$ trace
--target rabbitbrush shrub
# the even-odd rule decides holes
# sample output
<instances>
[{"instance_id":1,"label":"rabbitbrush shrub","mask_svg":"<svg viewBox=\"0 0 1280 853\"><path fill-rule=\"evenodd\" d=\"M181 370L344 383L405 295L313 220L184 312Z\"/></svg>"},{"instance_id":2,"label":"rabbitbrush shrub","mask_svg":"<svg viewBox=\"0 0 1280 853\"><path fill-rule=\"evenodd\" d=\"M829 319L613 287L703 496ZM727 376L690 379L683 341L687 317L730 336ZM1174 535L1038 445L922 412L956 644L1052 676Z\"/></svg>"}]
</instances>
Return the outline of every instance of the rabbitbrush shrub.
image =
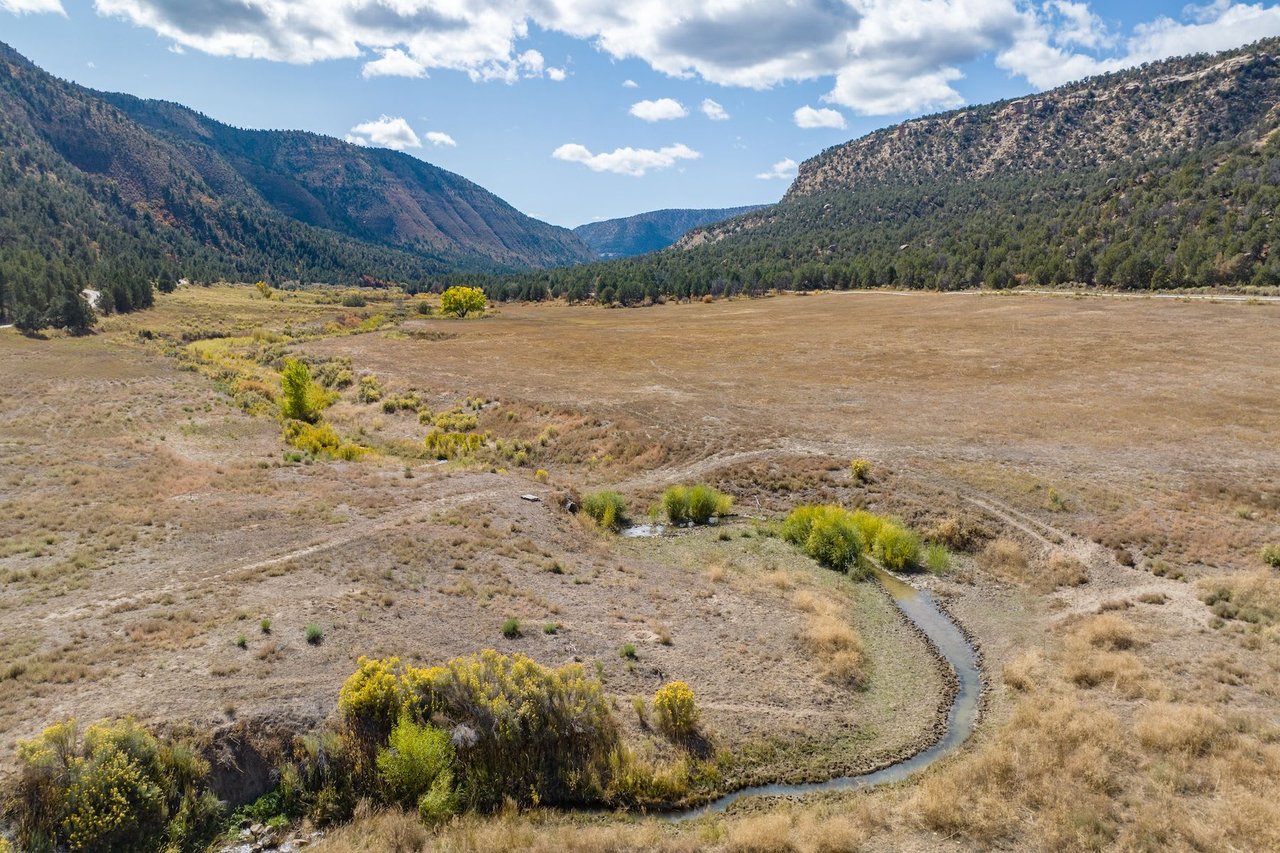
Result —
<instances>
[{"instance_id":1,"label":"rabbitbrush shrub","mask_svg":"<svg viewBox=\"0 0 1280 853\"><path fill-rule=\"evenodd\" d=\"M160 740L132 720L94 724L81 734L74 720L52 726L34 739L20 743L18 749L19 775L12 803L19 842L25 850L39 851L60 849L114 853L162 849L180 851L202 850L215 831L222 812L217 799L206 786L209 764L187 745L177 741Z\"/></svg>"},{"instance_id":2,"label":"rabbitbrush shrub","mask_svg":"<svg viewBox=\"0 0 1280 853\"><path fill-rule=\"evenodd\" d=\"M693 734L696 730L700 715L693 690L684 681L672 681L657 690L653 698L654 717L659 729L674 739L684 739Z\"/></svg>"},{"instance_id":3,"label":"rabbitbrush shrub","mask_svg":"<svg viewBox=\"0 0 1280 853\"><path fill-rule=\"evenodd\" d=\"M443 819L453 812L455 797L452 768L455 753L449 733L429 725L417 725L407 717L402 717L390 733L387 746L378 751L376 759L378 774L388 801L409 808L418 808L430 815L433 822Z\"/></svg>"},{"instance_id":4,"label":"rabbitbrush shrub","mask_svg":"<svg viewBox=\"0 0 1280 853\"><path fill-rule=\"evenodd\" d=\"M701 525L709 523L713 517L723 517L730 512L733 502L732 498L708 485L701 484L690 487L682 486L672 486L664 492L661 502L662 508L671 524L678 525L690 522Z\"/></svg>"},{"instance_id":5,"label":"rabbitbrush shrub","mask_svg":"<svg viewBox=\"0 0 1280 853\"><path fill-rule=\"evenodd\" d=\"M923 545L918 536L899 523L861 510L852 512L838 506L803 505L794 509L782 523L781 535L785 540L799 547L809 556L828 568L861 575L863 571L860 557L866 553L874 554L887 569L900 570L918 565Z\"/></svg>"},{"instance_id":6,"label":"rabbitbrush shrub","mask_svg":"<svg viewBox=\"0 0 1280 853\"><path fill-rule=\"evenodd\" d=\"M619 530L625 525L627 518L627 505L625 499L618 493L614 491L600 491L585 496L582 505L583 511L604 529L615 532Z\"/></svg>"}]
</instances>

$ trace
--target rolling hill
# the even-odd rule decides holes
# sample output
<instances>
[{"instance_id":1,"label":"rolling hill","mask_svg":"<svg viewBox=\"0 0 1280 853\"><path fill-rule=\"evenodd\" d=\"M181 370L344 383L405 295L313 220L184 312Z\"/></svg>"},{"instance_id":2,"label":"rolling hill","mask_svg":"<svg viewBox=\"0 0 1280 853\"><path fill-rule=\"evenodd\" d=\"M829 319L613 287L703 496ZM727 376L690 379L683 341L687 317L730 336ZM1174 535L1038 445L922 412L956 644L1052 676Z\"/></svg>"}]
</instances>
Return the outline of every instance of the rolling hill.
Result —
<instances>
[{"instance_id":1,"label":"rolling hill","mask_svg":"<svg viewBox=\"0 0 1280 853\"><path fill-rule=\"evenodd\" d=\"M457 270L514 270L578 262L592 257L585 245L570 231L531 219L473 182L402 153L362 147L304 131L241 131L178 105L98 92L53 77L0 43L0 318L15 316L24 305L47 313L87 283L104 289L106 309L126 310L149 300L150 282L185 277L199 281L221 278L356 282L388 279L406 281Z\"/></svg>"},{"instance_id":2,"label":"rolling hill","mask_svg":"<svg viewBox=\"0 0 1280 853\"><path fill-rule=\"evenodd\" d=\"M637 214L632 216L584 224L573 229L597 257L603 259L634 256L663 249L673 244L686 233L696 227L714 224L759 209L762 205L720 209L667 209Z\"/></svg>"}]
</instances>

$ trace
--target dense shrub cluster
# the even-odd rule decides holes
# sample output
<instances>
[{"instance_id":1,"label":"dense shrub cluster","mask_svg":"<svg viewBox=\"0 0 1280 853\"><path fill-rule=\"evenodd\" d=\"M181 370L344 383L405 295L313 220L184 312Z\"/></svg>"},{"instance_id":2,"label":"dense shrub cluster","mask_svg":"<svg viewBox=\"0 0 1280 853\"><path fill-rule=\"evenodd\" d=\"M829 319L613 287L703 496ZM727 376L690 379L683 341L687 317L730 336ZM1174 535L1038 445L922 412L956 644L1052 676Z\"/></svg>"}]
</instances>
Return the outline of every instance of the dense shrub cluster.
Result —
<instances>
[{"instance_id":1,"label":"dense shrub cluster","mask_svg":"<svg viewBox=\"0 0 1280 853\"><path fill-rule=\"evenodd\" d=\"M709 523L712 518L725 516L732 510L733 498L707 485L701 484L690 487L682 486L672 486L665 491L662 498L662 507L669 521L674 525L689 523L701 525Z\"/></svg>"},{"instance_id":2,"label":"dense shrub cluster","mask_svg":"<svg viewBox=\"0 0 1280 853\"><path fill-rule=\"evenodd\" d=\"M283 364L279 402L280 414L283 421L283 438L288 444L318 458L331 458L352 461L365 454L368 449L352 442L344 441L330 425L320 422L322 410L336 398L336 392L326 391L324 386L312 378L308 365L299 359L287 358ZM326 378L336 382L340 377L339 372L326 373Z\"/></svg>"},{"instance_id":3,"label":"dense shrub cluster","mask_svg":"<svg viewBox=\"0 0 1280 853\"><path fill-rule=\"evenodd\" d=\"M20 775L13 803L19 843L32 852L60 850L130 853L140 850L163 849L176 851L199 850L215 832L222 812L218 800L205 785L210 766L191 747L176 741L161 741L131 720L97 723L81 733L74 720L50 727L37 738L18 745Z\"/></svg>"},{"instance_id":4,"label":"dense shrub cluster","mask_svg":"<svg viewBox=\"0 0 1280 853\"><path fill-rule=\"evenodd\" d=\"M807 505L796 508L783 522L782 535L785 540L802 548L806 554L828 568L858 576L865 576L866 570L861 557L874 556L888 569L901 570L917 566L920 562L922 547L919 537L898 522L863 511L850 511L834 505Z\"/></svg>"},{"instance_id":5,"label":"dense shrub cluster","mask_svg":"<svg viewBox=\"0 0 1280 853\"><path fill-rule=\"evenodd\" d=\"M343 441L330 425L322 423L315 425L296 420L286 420L283 430L284 440L289 444L318 458L330 458L351 461L358 459L369 450L352 442Z\"/></svg>"},{"instance_id":6,"label":"dense shrub cluster","mask_svg":"<svg viewBox=\"0 0 1280 853\"><path fill-rule=\"evenodd\" d=\"M577 663L550 670L519 654L507 657L489 649L479 655L455 659L440 667L420 668L402 665L397 659L373 661L361 658L358 669L342 688L339 706L348 730L365 743L379 742L404 725L392 721L407 720L414 726L443 726L455 751L450 771L457 780L457 801L473 808L493 809L509 799L522 804L564 804L602 801L608 788L610 756L619 746L618 731L600 684ZM421 752L431 755L432 767L440 764L442 752L438 737L408 729L399 737L422 739ZM396 766L396 779L408 778L415 772L398 765L398 759L381 758L382 765ZM437 787L435 803L446 802L445 783L432 782Z\"/></svg>"},{"instance_id":7,"label":"dense shrub cluster","mask_svg":"<svg viewBox=\"0 0 1280 853\"><path fill-rule=\"evenodd\" d=\"M475 430L478 426L478 419L475 414L458 409L448 411L435 414L431 419L431 423L438 429L445 432L466 432Z\"/></svg>"},{"instance_id":8,"label":"dense shrub cluster","mask_svg":"<svg viewBox=\"0 0 1280 853\"><path fill-rule=\"evenodd\" d=\"M383 392L379 381L376 376L370 374L360 375L357 390L357 400L361 403L373 403L381 400Z\"/></svg>"},{"instance_id":9,"label":"dense shrub cluster","mask_svg":"<svg viewBox=\"0 0 1280 853\"><path fill-rule=\"evenodd\" d=\"M549 669L519 654L507 656L488 650L432 667L413 667L396 659L362 659L339 693L337 721L296 739L278 767L278 787L232 816L280 826L304 818L321 827L351 819L361 801L416 810L425 823L438 823L466 809L490 811L507 805L647 805L678 803L694 787L711 788L718 778L717 764L681 753L673 760L657 760L651 750L638 752L624 745L601 683L577 663ZM11 809L22 849L40 853L66 850L111 853L158 850L174 853L201 850L225 823L221 806L205 783L210 767L194 750L176 741L159 739L131 721L91 726L81 738L74 722L58 725L19 747L20 777ZM697 732L699 713L692 690L684 682L671 682L652 698L658 727L674 740L684 741Z\"/></svg>"},{"instance_id":10,"label":"dense shrub cluster","mask_svg":"<svg viewBox=\"0 0 1280 853\"><path fill-rule=\"evenodd\" d=\"M583 511L604 529L616 532L626 524L628 507L625 499L618 492L605 490L589 494L583 499L582 506Z\"/></svg>"},{"instance_id":11,"label":"dense shrub cluster","mask_svg":"<svg viewBox=\"0 0 1280 853\"><path fill-rule=\"evenodd\" d=\"M795 509L783 523L782 535L785 540L802 548L806 554L828 568L860 576L864 573L859 560L866 548L864 537L848 511L836 506L803 506Z\"/></svg>"},{"instance_id":12,"label":"dense shrub cluster","mask_svg":"<svg viewBox=\"0 0 1280 853\"><path fill-rule=\"evenodd\" d=\"M445 432L436 430L427 434L424 439L424 445L427 452L431 455L440 460L463 458L475 454L484 446L485 436L472 432Z\"/></svg>"}]
</instances>

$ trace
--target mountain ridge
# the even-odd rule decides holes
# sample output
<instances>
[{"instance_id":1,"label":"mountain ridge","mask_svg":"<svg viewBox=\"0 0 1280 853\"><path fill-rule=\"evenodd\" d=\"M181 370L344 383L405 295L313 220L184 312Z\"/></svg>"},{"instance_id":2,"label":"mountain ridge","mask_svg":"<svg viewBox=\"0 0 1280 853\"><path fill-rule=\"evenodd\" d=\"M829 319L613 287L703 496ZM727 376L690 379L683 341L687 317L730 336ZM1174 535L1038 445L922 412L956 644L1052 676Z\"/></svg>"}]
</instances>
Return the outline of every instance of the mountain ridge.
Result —
<instances>
[{"instance_id":1,"label":"mountain ridge","mask_svg":"<svg viewBox=\"0 0 1280 853\"><path fill-rule=\"evenodd\" d=\"M470 180L400 151L356 145L337 138L305 131L241 129L215 120L175 102L147 100L121 93L97 93L136 122L189 149L204 146L216 153L223 163L205 160L196 166L206 180L219 175L225 164L277 212L302 222L368 241L411 251L476 250L499 263L521 266L546 266L583 259L585 255L567 230L530 218ZM341 196L335 191L356 183L357 196Z\"/></svg>"},{"instance_id":2,"label":"mountain ridge","mask_svg":"<svg viewBox=\"0 0 1280 853\"><path fill-rule=\"evenodd\" d=\"M0 318L11 318L20 303L43 315L62 302L79 317L71 296L90 284L105 290L103 310L124 310L149 304L151 283L186 277L192 280L305 280L349 284L382 280L413 281L460 270L510 271L586 261L590 251L571 231L532 219L469 180L403 153L363 147L306 131L239 130L178 104L95 91L48 74L6 44L0 43Z\"/></svg>"},{"instance_id":3,"label":"mountain ridge","mask_svg":"<svg viewBox=\"0 0 1280 853\"><path fill-rule=\"evenodd\" d=\"M624 305L644 304L660 299L760 293L773 289L921 288L944 289L1077 285L1123 289L1217 286L1280 287L1280 38L1270 38L1217 54L1174 58L1083 80L1037 94L913 119L832 147L805 161L780 203L719 223L693 229L666 251L525 276L488 279L494 295L538 299L538 294Z\"/></svg>"},{"instance_id":4,"label":"mountain ridge","mask_svg":"<svg viewBox=\"0 0 1280 853\"><path fill-rule=\"evenodd\" d=\"M780 201L781 206L826 192L854 192L869 188L983 180L1011 171L1030 174L1093 169L1200 148L1229 140L1276 111L1276 81L1280 39L1269 38L1222 53L1177 57L1076 81L1046 91L912 119L830 147L800 164L797 176ZM687 235L676 244L685 249L761 226L766 220L748 217L728 230L710 226ZM1118 104L1120 109L1106 109L1107 103Z\"/></svg>"},{"instance_id":5,"label":"mountain ridge","mask_svg":"<svg viewBox=\"0 0 1280 853\"><path fill-rule=\"evenodd\" d=\"M660 250L673 244L688 231L697 227L712 224L760 209L767 205L749 205L731 208L685 209L671 208L644 212L630 216L583 224L572 229L599 258L627 257Z\"/></svg>"}]
</instances>

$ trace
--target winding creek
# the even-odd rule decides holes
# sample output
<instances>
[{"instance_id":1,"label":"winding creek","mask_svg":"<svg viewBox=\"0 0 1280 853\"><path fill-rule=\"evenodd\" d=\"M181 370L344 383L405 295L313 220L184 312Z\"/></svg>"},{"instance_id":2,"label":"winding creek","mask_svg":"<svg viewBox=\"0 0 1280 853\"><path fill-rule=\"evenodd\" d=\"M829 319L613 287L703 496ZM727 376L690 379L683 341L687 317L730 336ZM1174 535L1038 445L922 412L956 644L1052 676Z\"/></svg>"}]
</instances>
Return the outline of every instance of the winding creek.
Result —
<instances>
[{"instance_id":1,"label":"winding creek","mask_svg":"<svg viewBox=\"0 0 1280 853\"><path fill-rule=\"evenodd\" d=\"M722 812L738 800L750 797L791 797L819 792L867 788L902 780L923 769L958 747L969 737L977 723L982 686L977 651L951 618L938 607L930 593L920 590L877 568L876 577L906 618L919 629L954 672L957 688L948 711L945 734L928 747L908 758L875 771L817 782L793 784L766 784L741 789L700 806L663 815L666 819L678 822Z\"/></svg>"}]
</instances>

